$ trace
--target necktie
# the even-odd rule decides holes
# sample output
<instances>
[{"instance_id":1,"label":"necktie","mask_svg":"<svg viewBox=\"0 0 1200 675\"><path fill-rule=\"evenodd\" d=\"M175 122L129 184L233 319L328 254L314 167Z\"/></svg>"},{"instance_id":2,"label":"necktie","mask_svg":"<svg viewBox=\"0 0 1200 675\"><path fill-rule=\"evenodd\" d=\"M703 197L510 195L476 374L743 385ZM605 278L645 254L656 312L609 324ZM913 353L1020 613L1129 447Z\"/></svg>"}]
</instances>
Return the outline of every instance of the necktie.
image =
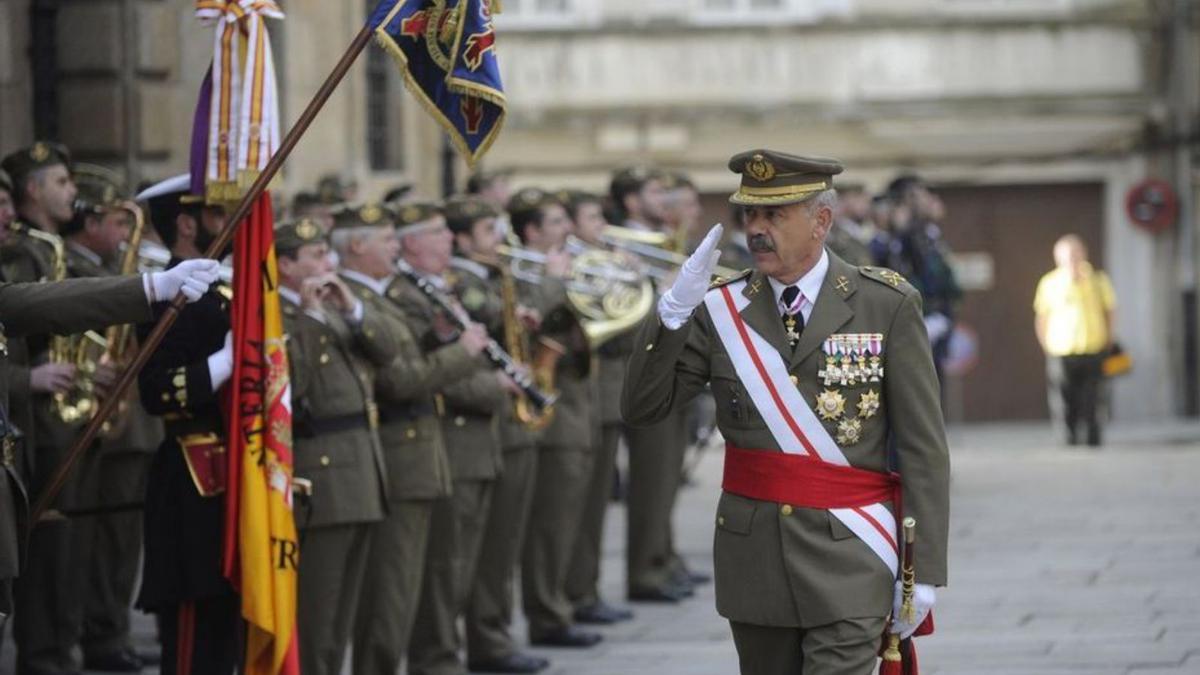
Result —
<instances>
[{"instance_id":1,"label":"necktie","mask_svg":"<svg viewBox=\"0 0 1200 675\"><path fill-rule=\"evenodd\" d=\"M781 298L785 310L782 316L790 346L795 347L799 340L804 327L804 318L800 309L803 299L799 288L795 286L788 286L782 291Z\"/></svg>"}]
</instances>

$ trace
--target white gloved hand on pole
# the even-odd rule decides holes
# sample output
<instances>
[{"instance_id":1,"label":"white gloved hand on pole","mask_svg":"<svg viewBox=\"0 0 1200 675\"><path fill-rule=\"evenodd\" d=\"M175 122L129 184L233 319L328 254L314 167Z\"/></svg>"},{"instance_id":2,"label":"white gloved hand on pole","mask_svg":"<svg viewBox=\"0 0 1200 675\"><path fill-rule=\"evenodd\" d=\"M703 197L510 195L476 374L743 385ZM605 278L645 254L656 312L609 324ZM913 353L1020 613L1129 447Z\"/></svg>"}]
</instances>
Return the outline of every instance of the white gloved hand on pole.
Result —
<instances>
[{"instance_id":1,"label":"white gloved hand on pole","mask_svg":"<svg viewBox=\"0 0 1200 675\"><path fill-rule=\"evenodd\" d=\"M229 380L233 372L233 354L232 331L227 331L223 347L209 356L207 362L213 392L217 391L221 386Z\"/></svg>"},{"instance_id":2,"label":"white gloved hand on pole","mask_svg":"<svg viewBox=\"0 0 1200 675\"><path fill-rule=\"evenodd\" d=\"M195 259L184 261L169 270L147 274L143 277L149 303L169 302L181 291L189 302L194 302L204 295L212 283L219 278L220 262L210 259Z\"/></svg>"},{"instance_id":3,"label":"white gloved hand on pole","mask_svg":"<svg viewBox=\"0 0 1200 675\"><path fill-rule=\"evenodd\" d=\"M928 615L936 603L936 592L933 586L925 584L915 584L912 601L915 611L915 618L913 622L905 622L902 617L902 582L896 581L893 608L893 621L890 633L897 634L903 639L910 638Z\"/></svg>"},{"instance_id":4,"label":"white gloved hand on pole","mask_svg":"<svg viewBox=\"0 0 1200 675\"><path fill-rule=\"evenodd\" d=\"M698 305L702 303L711 283L711 279L721 254L717 247L722 237L724 227L720 224L716 224L710 230L700 244L683 265L670 289L662 295L658 303L658 315L664 326L670 330L677 330L687 322Z\"/></svg>"}]
</instances>

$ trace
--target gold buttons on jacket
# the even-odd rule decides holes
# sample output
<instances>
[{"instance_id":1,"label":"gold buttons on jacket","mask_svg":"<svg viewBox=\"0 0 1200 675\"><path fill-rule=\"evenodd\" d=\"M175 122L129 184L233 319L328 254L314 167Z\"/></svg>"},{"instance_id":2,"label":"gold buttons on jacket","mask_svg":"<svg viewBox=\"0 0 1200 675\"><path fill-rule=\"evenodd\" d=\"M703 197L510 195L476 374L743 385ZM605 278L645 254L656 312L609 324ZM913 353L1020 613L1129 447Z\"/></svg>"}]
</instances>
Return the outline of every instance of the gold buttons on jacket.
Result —
<instances>
[{"instance_id":1,"label":"gold buttons on jacket","mask_svg":"<svg viewBox=\"0 0 1200 675\"><path fill-rule=\"evenodd\" d=\"M794 375L790 375L790 379L793 386L798 386L799 380L798 376Z\"/></svg>"},{"instance_id":2,"label":"gold buttons on jacket","mask_svg":"<svg viewBox=\"0 0 1200 675\"><path fill-rule=\"evenodd\" d=\"M786 516L790 516L793 512L793 506L785 504L781 506L780 511L781 515Z\"/></svg>"},{"instance_id":3,"label":"gold buttons on jacket","mask_svg":"<svg viewBox=\"0 0 1200 675\"><path fill-rule=\"evenodd\" d=\"M329 466L330 464L330 458L324 455L320 457L320 462L322 466Z\"/></svg>"},{"instance_id":4,"label":"gold buttons on jacket","mask_svg":"<svg viewBox=\"0 0 1200 675\"><path fill-rule=\"evenodd\" d=\"M456 427L461 427L465 426L466 421L465 417L460 415L455 417L453 421Z\"/></svg>"},{"instance_id":5,"label":"gold buttons on jacket","mask_svg":"<svg viewBox=\"0 0 1200 675\"><path fill-rule=\"evenodd\" d=\"M330 360L330 356L326 353L322 353L319 358L319 362L322 364L327 364Z\"/></svg>"},{"instance_id":6,"label":"gold buttons on jacket","mask_svg":"<svg viewBox=\"0 0 1200 675\"><path fill-rule=\"evenodd\" d=\"M725 519L722 515L717 518L717 524L723 526L725 523Z\"/></svg>"},{"instance_id":7,"label":"gold buttons on jacket","mask_svg":"<svg viewBox=\"0 0 1200 675\"><path fill-rule=\"evenodd\" d=\"M417 435L417 430L410 428L405 431L406 438L410 439L414 439Z\"/></svg>"},{"instance_id":8,"label":"gold buttons on jacket","mask_svg":"<svg viewBox=\"0 0 1200 675\"><path fill-rule=\"evenodd\" d=\"M646 348L645 348L647 352L652 351L654 347L653 343L649 343L651 344L647 344Z\"/></svg>"}]
</instances>

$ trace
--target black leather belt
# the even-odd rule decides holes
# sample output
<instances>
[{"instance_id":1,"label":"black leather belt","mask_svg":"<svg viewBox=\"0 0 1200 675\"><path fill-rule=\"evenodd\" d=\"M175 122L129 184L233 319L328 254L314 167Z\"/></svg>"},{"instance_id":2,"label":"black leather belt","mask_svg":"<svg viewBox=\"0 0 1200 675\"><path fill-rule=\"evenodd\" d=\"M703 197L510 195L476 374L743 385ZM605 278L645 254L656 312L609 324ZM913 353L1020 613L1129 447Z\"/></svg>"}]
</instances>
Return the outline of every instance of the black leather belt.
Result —
<instances>
[{"instance_id":1,"label":"black leather belt","mask_svg":"<svg viewBox=\"0 0 1200 675\"><path fill-rule=\"evenodd\" d=\"M436 409L432 402L411 403L407 405L384 405L380 407L379 414L380 423L384 424L413 421L419 418L436 415Z\"/></svg>"},{"instance_id":2,"label":"black leather belt","mask_svg":"<svg viewBox=\"0 0 1200 675\"><path fill-rule=\"evenodd\" d=\"M363 413L345 415L321 419L306 419L295 422L293 426L294 435L301 438L312 438L322 435L330 434L359 429L370 429L374 428L368 415Z\"/></svg>"}]
</instances>

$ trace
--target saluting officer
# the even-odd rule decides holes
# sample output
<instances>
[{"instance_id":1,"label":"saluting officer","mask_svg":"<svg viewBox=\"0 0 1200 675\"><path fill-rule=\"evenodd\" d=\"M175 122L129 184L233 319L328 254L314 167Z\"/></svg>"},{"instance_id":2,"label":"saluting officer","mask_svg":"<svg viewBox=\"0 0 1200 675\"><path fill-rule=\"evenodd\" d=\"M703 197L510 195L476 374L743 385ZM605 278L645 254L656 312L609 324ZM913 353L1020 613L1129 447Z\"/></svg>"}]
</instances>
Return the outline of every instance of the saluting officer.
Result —
<instances>
[{"instance_id":1,"label":"saluting officer","mask_svg":"<svg viewBox=\"0 0 1200 675\"><path fill-rule=\"evenodd\" d=\"M301 540L297 607L301 670L312 675L339 674L358 608L374 525L383 520L387 500L386 472L378 432L379 417L375 394L375 370L390 365L397 351L378 312L367 307L336 273L324 232L310 219L275 228L284 326L287 335L291 381L296 476L311 482L311 496L297 514Z\"/></svg>"},{"instance_id":2,"label":"saluting officer","mask_svg":"<svg viewBox=\"0 0 1200 675\"><path fill-rule=\"evenodd\" d=\"M451 488L450 468L439 418L436 393L443 385L474 373L480 363L479 356L488 339L481 326L471 326L457 340L426 354L399 306L389 297L389 290L395 283L399 244L390 208L371 203L335 211L331 240L339 258L343 280L364 304L384 322L388 336L395 342L396 357L388 366L377 369L376 390L380 408L380 436L387 471L388 509L384 520L374 527L361 600L355 622L352 672L360 674L392 674L398 669L410 637L424 574L426 549L432 537L441 535L430 528L435 500L448 496Z\"/></svg>"},{"instance_id":3,"label":"saluting officer","mask_svg":"<svg viewBox=\"0 0 1200 675\"><path fill-rule=\"evenodd\" d=\"M631 424L658 421L711 384L727 449L714 548L717 610L730 621L743 674L872 674L880 641L897 596L899 493L903 494L903 515L916 518L920 545L915 558L917 622L909 625L898 617L891 630L910 635L934 604L934 586L945 584L948 523L948 457L935 373L921 316L921 297L901 276L887 269L851 266L824 249L835 203L832 177L843 169L838 163L758 149L732 157L730 168L741 175L741 185L730 201L743 207L756 269L709 287L722 228L713 227L641 330L623 390L622 413Z\"/></svg>"}]
</instances>

